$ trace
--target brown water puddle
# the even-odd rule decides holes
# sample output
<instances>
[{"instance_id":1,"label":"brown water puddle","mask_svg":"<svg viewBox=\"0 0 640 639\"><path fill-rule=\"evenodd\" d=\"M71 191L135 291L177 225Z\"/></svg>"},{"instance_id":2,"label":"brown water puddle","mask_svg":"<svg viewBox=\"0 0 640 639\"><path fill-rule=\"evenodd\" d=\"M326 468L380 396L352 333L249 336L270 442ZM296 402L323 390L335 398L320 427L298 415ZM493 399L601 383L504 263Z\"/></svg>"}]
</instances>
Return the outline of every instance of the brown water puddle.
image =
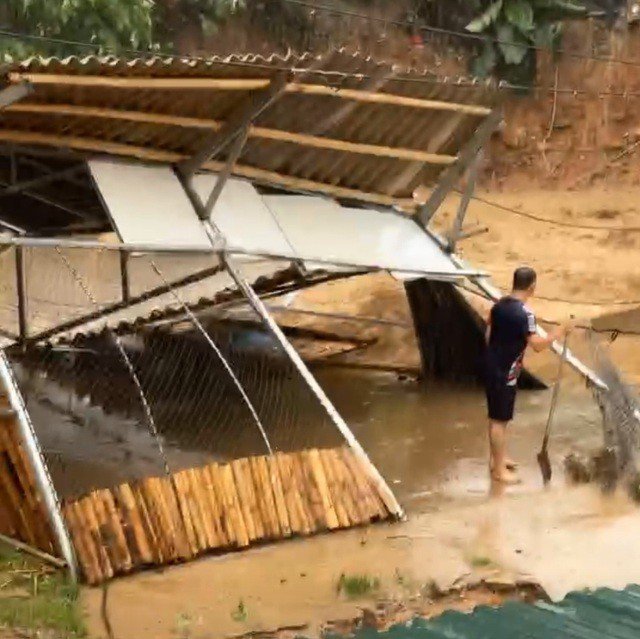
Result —
<instances>
[{"instance_id":1,"label":"brown water puddle","mask_svg":"<svg viewBox=\"0 0 640 639\"><path fill-rule=\"evenodd\" d=\"M221 637L285 626L305 626L304 636L316 636L326 620L354 617L361 607L374 604L366 599L351 602L336 592L340 575L365 574L380 581L379 596L401 599L417 596L433 580L444 589L460 578L471 580L496 573L509 578L526 573L539 581L556 598L571 589L600 585L622 586L640 575L640 513L622 497L604 498L594 487L565 488L560 465L563 455L578 442L587 449L600 443L599 417L588 391L569 383L561 396L551 448L555 472L552 488L544 491L535 461L551 393L521 393L518 417L511 430L513 455L521 464L522 485L503 491L492 489L486 473L486 429L482 391L419 386L398 381L395 376L323 370L319 379L408 510L408 521L286 542L118 580L109 586L109 611L117 638ZM100 637L99 591L86 591L85 598L93 628Z\"/></svg>"}]
</instances>

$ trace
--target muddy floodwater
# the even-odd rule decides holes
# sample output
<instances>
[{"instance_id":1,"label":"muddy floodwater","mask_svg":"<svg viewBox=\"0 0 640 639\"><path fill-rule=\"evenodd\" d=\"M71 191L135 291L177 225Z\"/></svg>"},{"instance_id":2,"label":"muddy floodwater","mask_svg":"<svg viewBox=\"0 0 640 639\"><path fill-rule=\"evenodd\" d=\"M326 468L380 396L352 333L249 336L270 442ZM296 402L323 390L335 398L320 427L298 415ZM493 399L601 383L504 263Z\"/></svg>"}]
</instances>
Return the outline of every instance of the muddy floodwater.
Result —
<instances>
[{"instance_id":1,"label":"muddy floodwater","mask_svg":"<svg viewBox=\"0 0 640 639\"><path fill-rule=\"evenodd\" d=\"M550 401L550 391L520 393L517 418L510 431L512 456L520 463L521 485L498 491L489 482L486 466L486 424L482 391L400 381L392 374L323 369L317 377L407 509L408 520L269 545L244 552L204 558L187 565L147 572L114 581L109 588L109 612L116 636L161 639L182 636L204 639L293 626L301 628L306 636L316 636L326 620L351 617L373 601L344 599L335 589L341 574L365 574L380 580L376 597L414 598L432 581L444 588L456 582L490 576L516 580L523 575L542 583L552 597L561 597L571 589L601 585L620 587L640 577L640 514L623 496L604 497L594 486L566 487L560 461L568 450L597 447L601 438L599 415L588 391L571 378L562 391L551 447L554 476L551 486L543 490L536 460ZM84 596L92 628L99 637L104 632L100 617L100 590L87 590Z\"/></svg>"}]
</instances>

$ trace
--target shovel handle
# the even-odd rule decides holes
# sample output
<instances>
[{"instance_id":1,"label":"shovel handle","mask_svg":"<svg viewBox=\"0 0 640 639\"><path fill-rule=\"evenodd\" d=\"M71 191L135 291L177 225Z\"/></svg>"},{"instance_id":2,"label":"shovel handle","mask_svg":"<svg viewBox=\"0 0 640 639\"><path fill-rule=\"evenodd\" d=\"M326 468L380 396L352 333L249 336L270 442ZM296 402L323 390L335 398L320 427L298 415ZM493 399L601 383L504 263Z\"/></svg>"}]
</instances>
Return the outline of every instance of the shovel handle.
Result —
<instances>
[{"instance_id":1,"label":"shovel handle","mask_svg":"<svg viewBox=\"0 0 640 639\"><path fill-rule=\"evenodd\" d=\"M564 366L568 349L568 341L569 333L567 332L564 337L561 354L559 360L558 372L553 388L550 409L545 429L543 448L545 447L549 437L551 427L555 413Z\"/></svg>"}]
</instances>

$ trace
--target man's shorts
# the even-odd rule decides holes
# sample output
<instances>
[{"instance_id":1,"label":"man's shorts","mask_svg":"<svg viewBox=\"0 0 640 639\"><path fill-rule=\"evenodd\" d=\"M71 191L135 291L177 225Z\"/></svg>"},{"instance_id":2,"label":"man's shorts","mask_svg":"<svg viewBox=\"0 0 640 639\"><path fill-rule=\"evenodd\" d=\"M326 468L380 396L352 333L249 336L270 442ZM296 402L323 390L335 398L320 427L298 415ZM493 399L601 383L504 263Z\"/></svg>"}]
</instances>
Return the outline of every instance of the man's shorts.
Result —
<instances>
[{"instance_id":1,"label":"man's shorts","mask_svg":"<svg viewBox=\"0 0 640 639\"><path fill-rule=\"evenodd\" d=\"M490 420L502 422L507 422L512 420L514 412L516 393L516 386L508 386L503 380L488 380L485 387L488 407L488 416Z\"/></svg>"}]
</instances>

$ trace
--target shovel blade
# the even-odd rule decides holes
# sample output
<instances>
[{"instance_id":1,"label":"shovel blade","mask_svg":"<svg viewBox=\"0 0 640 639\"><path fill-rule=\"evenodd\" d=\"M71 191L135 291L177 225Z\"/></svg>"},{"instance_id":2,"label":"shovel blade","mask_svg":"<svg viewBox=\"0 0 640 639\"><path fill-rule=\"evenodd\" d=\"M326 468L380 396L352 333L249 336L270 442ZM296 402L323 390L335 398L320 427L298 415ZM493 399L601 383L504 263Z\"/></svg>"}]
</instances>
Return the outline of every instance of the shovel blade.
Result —
<instances>
[{"instance_id":1,"label":"shovel blade","mask_svg":"<svg viewBox=\"0 0 640 639\"><path fill-rule=\"evenodd\" d=\"M551 465L547 449L543 448L537 455L537 460L539 465L543 480L544 485L547 485L550 481L552 476L552 472Z\"/></svg>"}]
</instances>

